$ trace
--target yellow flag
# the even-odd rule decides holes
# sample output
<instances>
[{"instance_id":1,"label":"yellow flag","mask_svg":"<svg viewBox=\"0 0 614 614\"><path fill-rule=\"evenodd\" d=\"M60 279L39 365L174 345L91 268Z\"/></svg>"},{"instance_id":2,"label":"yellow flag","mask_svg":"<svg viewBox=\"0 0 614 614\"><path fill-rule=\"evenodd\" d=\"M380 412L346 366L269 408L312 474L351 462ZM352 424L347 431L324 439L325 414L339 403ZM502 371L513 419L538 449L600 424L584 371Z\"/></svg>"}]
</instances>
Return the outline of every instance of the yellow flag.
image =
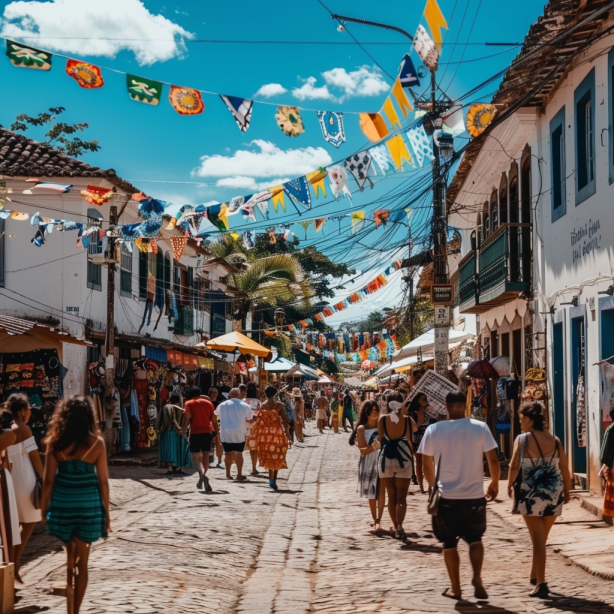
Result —
<instances>
[{"instance_id":1,"label":"yellow flag","mask_svg":"<svg viewBox=\"0 0 614 614\"><path fill-rule=\"evenodd\" d=\"M285 213L286 210L284 196L284 190L282 185L277 186L268 188L272 195L271 199L273 203L275 211L276 213L278 210L278 206L280 203Z\"/></svg>"},{"instance_id":2,"label":"yellow flag","mask_svg":"<svg viewBox=\"0 0 614 614\"><path fill-rule=\"evenodd\" d=\"M398 135L388 140L386 143L393 161L397 169L402 169L403 165L403 161L407 162L411 164L411 156L406 144L401 135Z\"/></svg>"},{"instance_id":3,"label":"yellow flag","mask_svg":"<svg viewBox=\"0 0 614 614\"><path fill-rule=\"evenodd\" d=\"M399 129L403 127L401 123L394 107L391 100L390 95L386 100L383 106L383 110L391 124L394 130L395 125L399 127Z\"/></svg>"},{"instance_id":4,"label":"yellow flag","mask_svg":"<svg viewBox=\"0 0 614 614\"><path fill-rule=\"evenodd\" d=\"M402 85L400 79L397 79L392 89L392 93L394 96L402 112L404 117L407 117L409 111L413 110L413 109L406 95Z\"/></svg>"},{"instance_id":5,"label":"yellow flag","mask_svg":"<svg viewBox=\"0 0 614 614\"><path fill-rule=\"evenodd\" d=\"M447 23L438 5L437 0L427 0L424 12L424 16L426 20L437 48L441 53L442 45L442 39L441 28L449 29Z\"/></svg>"},{"instance_id":6,"label":"yellow flag","mask_svg":"<svg viewBox=\"0 0 614 614\"><path fill-rule=\"evenodd\" d=\"M306 179L310 182L314 190L317 200L320 191L325 199L326 195L326 189L324 181L327 175L327 171L322 168L318 170L305 175Z\"/></svg>"},{"instance_id":7,"label":"yellow flag","mask_svg":"<svg viewBox=\"0 0 614 614\"><path fill-rule=\"evenodd\" d=\"M365 211L357 211L351 213L351 220L352 232L355 233L358 227L363 225L365 218Z\"/></svg>"},{"instance_id":8,"label":"yellow flag","mask_svg":"<svg viewBox=\"0 0 614 614\"><path fill-rule=\"evenodd\" d=\"M239 233L233 232L229 234L234 240L238 240L239 239L241 235Z\"/></svg>"}]
</instances>

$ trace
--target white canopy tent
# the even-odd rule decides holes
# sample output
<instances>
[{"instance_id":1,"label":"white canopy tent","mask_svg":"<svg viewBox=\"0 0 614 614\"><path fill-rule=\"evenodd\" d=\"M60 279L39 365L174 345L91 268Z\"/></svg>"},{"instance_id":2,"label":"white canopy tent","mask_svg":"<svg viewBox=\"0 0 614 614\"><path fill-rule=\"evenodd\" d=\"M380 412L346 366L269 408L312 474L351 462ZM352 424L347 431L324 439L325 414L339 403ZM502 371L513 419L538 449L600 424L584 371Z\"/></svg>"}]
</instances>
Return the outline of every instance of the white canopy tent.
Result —
<instances>
[{"instance_id":1,"label":"white canopy tent","mask_svg":"<svg viewBox=\"0 0 614 614\"><path fill-rule=\"evenodd\" d=\"M417 356L411 356L401 360L385 365L379 369L373 374L375 377L382 378L389 376L393 372L403 372L419 361ZM432 356L422 356L422 361L426 362L435 358Z\"/></svg>"},{"instance_id":2,"label":"white canopy tent","mask_svg":"<svg viewBox=\"0 0 614 614\"><path fill-rule=\"evenodd\" d=\"M404 346L395 353L393 357L397 362L405 358L416 356L420 348L424 357L427 353L432 356L434 351L434 328L425 333ZM449 335L449 346L451 347L466 340L474 338L475 335L466 331L458 331L450 328Z\"/></svg>"},{"instance_id":3,"label":"white canopy tent","mask_svg":"<svg viewBox=\"0 0 614 614\"><path fill-rule=\"evenodd\" d=\"M293 368L297 364L279 356L276 360L269 362L264 362L264 370L267 372L286 372ZM253 367L248 370L251 372L256 372L258 367Z\"/></svg>"}]
</instances>

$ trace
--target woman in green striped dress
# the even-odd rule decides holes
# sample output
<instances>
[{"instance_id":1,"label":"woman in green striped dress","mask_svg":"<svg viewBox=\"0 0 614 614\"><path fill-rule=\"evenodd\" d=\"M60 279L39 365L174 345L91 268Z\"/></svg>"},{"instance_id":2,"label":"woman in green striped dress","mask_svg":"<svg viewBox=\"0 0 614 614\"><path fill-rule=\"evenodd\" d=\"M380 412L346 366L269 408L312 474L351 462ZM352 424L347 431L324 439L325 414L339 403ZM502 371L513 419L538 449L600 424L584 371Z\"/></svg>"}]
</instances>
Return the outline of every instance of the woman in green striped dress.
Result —
<instances>
[{"instance_id":1,"label":"woman in green striped dress","mask_svg":"<svg viewBox=\"0 0 614 614\"><path fill-rule=\"evenodd\" d=\"M110 530L108 473L104 441L97 429L94 409L89 397L77 396L59 403L49 424L45 440L46 450L44 480L41 501L42 520L48 533L57 537L65 544L67 551L67 594L68 614L78 614L86 590L88 578L88 560L91 543L107 535Z\"/></svg>"}]
</instances>

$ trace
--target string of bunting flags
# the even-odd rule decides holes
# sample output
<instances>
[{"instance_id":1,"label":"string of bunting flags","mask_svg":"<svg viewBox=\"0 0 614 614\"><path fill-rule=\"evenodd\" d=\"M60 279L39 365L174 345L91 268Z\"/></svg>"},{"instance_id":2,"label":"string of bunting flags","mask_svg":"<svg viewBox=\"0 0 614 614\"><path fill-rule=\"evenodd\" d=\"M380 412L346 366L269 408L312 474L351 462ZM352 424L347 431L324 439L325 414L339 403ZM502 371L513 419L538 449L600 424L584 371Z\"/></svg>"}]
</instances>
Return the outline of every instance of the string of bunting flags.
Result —
<instances>
[{"instance_id":1,"label":"string of bunting flags","mask_svg":"<svg viewBox=\"0 0 614 614\"><path fill-rule=\"evenodd\" d=\"M383 272L368 283L345 299L333 305L329 305L320 312L314 315L313 318L308 318L301 320L296 324L285 325L284 328L289 331L302 332L316 322L322 322L325 318L333 315L363 301L364 299L378 291L388 283L388 277L393 273L402 267L402 260L398 259Z\"/></svg>"},{"instance_id":2,"label":"string of bunting flags","mask_svg":"<svg viewBox=\"0 0 614 614\"><path fill-rule=\"evenodd\" d=\"M344 112L321 110L316 111L323 138L334 147L339 148L345 141L344 114L358 115L360 128L371 141L377 142L389 135L394 128L403 129L399 114L405 119L413 108L404 90L420 84L420 79L409 53L402 58L397 77L386 100L378 112ZM132 100L152 106L159 106L165 85L169 88L169 103L178 114L185 116L199 115L205 111L204 94L219 97L231 114L241 132L245 133L249 128L255 103L271 106L272 103L173 84L112 69L115 73L125 74L127 94ZM417 29L413 46L427 68L434 70L437 66L441 49L441 29L448 27L436 0L427 0L423 14L433 36L433 41L421 24ZM13 66L48 71L52 69L54 53L5 38L6 54ZM66 58L65 72L83 89L99 89L105 86L102 68L91 63L55 53L57 57ZM275 115L277 125L284 134L291 137L297 137L306 131L300 111L312 111L295 105L278 105ZM393 140L390 146L393 159L398 159L406 153L401 140Z\"/></svg>"}]
</instances>

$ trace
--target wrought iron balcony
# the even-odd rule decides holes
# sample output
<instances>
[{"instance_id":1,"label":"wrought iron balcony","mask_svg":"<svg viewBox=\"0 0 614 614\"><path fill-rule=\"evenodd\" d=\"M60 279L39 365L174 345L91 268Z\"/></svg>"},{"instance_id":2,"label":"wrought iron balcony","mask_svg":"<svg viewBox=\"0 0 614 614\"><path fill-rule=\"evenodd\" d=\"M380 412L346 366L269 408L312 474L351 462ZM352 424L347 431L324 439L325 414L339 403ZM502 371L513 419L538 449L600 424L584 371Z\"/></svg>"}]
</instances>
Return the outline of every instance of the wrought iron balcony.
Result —
<instances>
[{"instance_id":1,"label":"wrought iron balcony","mask_svg":"<svg viewBox=\"0 0 614 614\"><path fill-rule=\"evenodd\" d=\"M531 269L531 225L527 223L504 224L481 243L477 259L475 252L470 252L459 264L460 286L460 311L467 313L482 313L516 298L520 292L529 290Z\"/></svg>"}]
</instances>

